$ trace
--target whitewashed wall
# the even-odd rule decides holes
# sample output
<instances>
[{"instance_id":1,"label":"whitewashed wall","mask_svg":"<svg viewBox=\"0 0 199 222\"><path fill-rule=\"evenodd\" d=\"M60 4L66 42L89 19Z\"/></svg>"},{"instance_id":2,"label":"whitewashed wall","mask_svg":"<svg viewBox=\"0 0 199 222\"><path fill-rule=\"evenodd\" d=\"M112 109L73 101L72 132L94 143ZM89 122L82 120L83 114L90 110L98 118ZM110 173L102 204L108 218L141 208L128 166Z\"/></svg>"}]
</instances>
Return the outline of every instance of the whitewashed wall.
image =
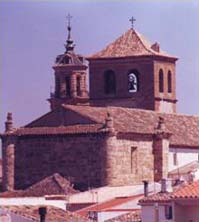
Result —
<instances>
[{"instance_id":1,"label":"whitewashed wall","mask_svg":"<svg viewBox=\"0 0 199 222\"><path fill-rule=\"evenodd\" d=\"M192 162L198 160L199 149L197 150L198 149L175 148L170 148L169 151L169 171L176 169L178 169L177 168ZM174 153L177 153L177 159L178 164L176 165L174 165L173 156Z\"/></svg>"},{"instance_id":2,"label":"whitewashed wall","mask_svg":"<svg viewBox=\"0 0 199 222\"><path fill-rule=\"evenodd\" d=\"M66 209L66 201L62 200L46 200L45 197L41 197L37 198L33 197L25 197L21 198L0 198L0 206L11 205L47 205L54 206L60 208L64 210Z\"/></svg>"}]
</instances>

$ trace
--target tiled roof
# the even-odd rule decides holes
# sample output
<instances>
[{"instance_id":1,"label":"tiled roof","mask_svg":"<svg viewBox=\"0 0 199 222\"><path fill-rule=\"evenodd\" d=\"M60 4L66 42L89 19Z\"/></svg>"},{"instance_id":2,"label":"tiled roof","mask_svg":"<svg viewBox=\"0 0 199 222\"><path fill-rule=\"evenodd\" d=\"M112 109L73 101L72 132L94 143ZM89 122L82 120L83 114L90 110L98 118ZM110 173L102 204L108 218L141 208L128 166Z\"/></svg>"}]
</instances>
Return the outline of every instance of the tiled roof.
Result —
<instances>
[{"instance_id":1,"label":"tiled roof","mask_svg":"<svg viewBox=\"0 0 199 222\"><path fill-rule=\"evenodd\" d=\"M64 222L62 221L68 222L72 220L73 221L79 221L84 222L88 221L88 220L73 213L66 211L63 210L59 208L51 206L46 206L47 210L46 218L46 222ZM41 207L41 206L36 206L22 205L20 206L1 206L0 208L14 213L18 215L23 216L32 220L32 221L36 221L39 222L40 220L40 216L38 212L39 207Z\"/></svg>"},{"instance_id":2,"label":"tiled roof","mask_svg":"<svg viewBox=\"0 0 199 222\"><path fill-rule=\"evenodd\" d=\"M61 116L56 110L45 115L34 121L23 128L16 129L13 133L18 136L25 135L42 135L67 134L102 133L102 127L107 116L107 112L109 112L113 118L114 126L115 130L119 133L123 133L154 134L158 124L159 117L163 117L165 124L166 131L172 133L170 140L170 145L174 147L182 147L199 148L199 118L195 116L191 116L178 114L172 114L160 113L153 111L138 109L115 107L98 107L75 105L63 105Z\"/></svg>"},{"instance_id":3,"label":"tiled roof","mask_svg":"<svg viewBox=\"0 0 199 222\"><path fill-rule=\"evenodd\" d=\"M16 129L13 133L18 136L33 135L51 135L64 134L62 135L69 134L80 134L95 133L100 131L98 130L102 128L102 124L90 124L88 125L76 125L68 126L50 127L30 127L20 128Z\"/></svg>"},{"instance_id":4,"label":"tiled roof","mask_svg":"<svg viewBox=\"0 0 199 222\"><path fill-rule=\"evenodd\" d=\"M128 213L124 214L121 215L110 219L106 220L106 222L125 222L126 220L126 222L130 221L128 222L137 221L135 222L141 221L141 210L139 209L135 209L137 210L134 210Z\"/></svg>"},{"instance_id":5,"label":"tiled roof","mask_svg":"<svg viewBox=\"0 0 199 222\"><path fill-rule=\"evenodd\" d=\"M168 57L176 59L176 58L160 50L159 52L152 49L152 44L147 40L139 33L134 29L130 29L112 43L107 46L106 48L99 52L89 57L89 59L100 58L109 58L120 57L139 56L143 56L154 55Z\"/></svg>"},{"instance_id":6,"label":"tiled roof","mask_svg":"<svg viewBox=\"0 0 199 222\"><path fill-rule=\"evenodd\" d=\"M0 197L41 197L47 195L65 195L77 193L78 191L75 190L71 187L70 182L60 175L56 173L44 179L24 190L15 191L9 192L5 192L0 194Z\"/></svg>"},{"instance_id":7,"label":"tiled roof","mask_svg":"<svg viewBox=\"0 0 199 222\"><path fill-rule=\"evenodd\" d=\"M101 212L102 211L109 211L114 207L115 212L116 210L116 206L118 206L122 204L126 203L130 201L137 200L143 197L142 193L141 195L137 195L129 197L119 197L111 200L96 204L93 205L79 210L75 212L82 216L87 216L88 214L88 212L93 211ZM130 210L129 208L128 210Z\"/></svg>"},{"instance_id":8,"label":"tiled roof","mask_svg":"<svg viewBox=\"0 0 199 222\"><path fill-rule=\"evenodd\" d=\"M72 110L77 113L98 123L103 123L107 115L107 112L111 113L114 122L114 126L117 132L128 133L136 133L155 134L155 128L157 127L159 118L160 116L164 118L165 125L166 127L166 131L171 132L172 134L170 142L170 146L195 147L199 147L199 117L175 114L157 113L158 112L139 109L126 108L116 107L100 107L82 106L64 105L66 110Z\"/></svg>"},{"instance_id":9,"label":"tiled roof","mask_svg":"<svg viewBox=\"0 0 199 222\"><path fill-rule=\"evenodd\" d=\"M169 176L171 176L177 174L187 174L193 172L197 170L199 170L199 163L198 161L194 161L192 162L187 164L177 168L178 169L175 169L169 172Z\"/></svg>"},{"instance_id":10,"label":"tiled roof","mask_svg":"<svg viewBox=\"0 0 199 222\"><path fill-rule=\"evenodd\" d=\"M147 197L145 197L139 201L141 204L144 203L161 202L166 202L170 201L174 199L198 199L199 201L199 181L195 181L190 184L184 184L182 185L173 192L169 193L170 192L164 193L160 193L162 192L155 194L151 195Z\"/></svg>"}]
</instances>

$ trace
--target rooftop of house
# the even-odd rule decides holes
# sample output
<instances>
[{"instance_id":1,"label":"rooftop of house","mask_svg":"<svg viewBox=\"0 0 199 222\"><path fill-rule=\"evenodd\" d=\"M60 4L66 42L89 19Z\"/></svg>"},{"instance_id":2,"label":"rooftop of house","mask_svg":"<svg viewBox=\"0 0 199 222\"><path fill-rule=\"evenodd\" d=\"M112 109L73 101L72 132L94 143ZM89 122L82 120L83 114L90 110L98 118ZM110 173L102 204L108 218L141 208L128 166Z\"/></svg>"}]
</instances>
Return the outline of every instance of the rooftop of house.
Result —
<instances>
[{"instance_id":1,"label":"rooftop of house","mask_svg":"<svg viewBox=\"0 0 199 222\"><path fill-rule=\"evenodd\" d=\"M178 199L195 199L199 200L199 181L195 181L187 185L186 183L185 183L180 186L175 190L172 192L160 192L156 194L151 195L140 200L139 203L142 205L144 203L164 202L167 202Z\"/></svg>"},{"instance_id":2,"label":"rooftop of house","mask_svg":"<svg viewBox=\"0 0 199 222\"><path fill-rule=\"evenodd\" d=\"M6 206L0 207L0 209L9 212L7 213L11 212L17 215L25 217L31 219L32 221L36 221L39 222L40 220L40 216L38 211L39 207L46 207L47 212L46 215L46 222L52 222L57 221L55 222L71 221L71 220L75 221L79 221L83 222L88 221L87 219L80 216L76 214L66 211L63 210L59 208L51 206L36 206L26 205L22 205L20 206Z\"/></svg>"},{"instance_id":3,"label":"rooftop of house","mask_svg":"<svg viewBox=\"0 0 199 222\"><path fill-rule=\"evenodd\" d=\"M130 212L126 213L116 217L106 220L106 222L114 222L118 221L116 222L132 221L141 221L141 210L139 209L135 209L137 210L134 210Z\"/></svg>"},{"instance_id":4,"label":"rooftop of house","mask_svg":"<svg viewBox=\"0 0 199 222\"><path fill-rule=\"evenodd\" d=\"M85 106L77 105L61 105L63 106L44 115L28 124L24 127L19 128L7 133L1 134L1 136L5 136L9 134L13 134L18 136L31 135L50 135L79 134L104 133L103 129L105 124L106 117L109 112L113 120L113 124L116 131L121 134L124 133L145 134L152 135L156 133L156 131L160 117L163 118L165 126L165 131L171 133L170 144L171 147L190 148L199 148L199 118L196 116L191 116L179 114L174 114L160 113L153 111L138 109L115 107L95 107L84 105Z\"/></svg>"},{"instance_id":5,"label":"rooftop of house","mask_svg":"<svg viewBox=\"0 0 199 222\"><path fill-rule=\"evenodd\" d=\"M101 203L97 203L92 205L85 208L79 209L81 210L76 211L76 213L82 216L87 216L89 212L94 212L111 211L111 210L116 211L121 210L120 208L118 209L117 207L123 204L127 203L131 201L137 201L144 196L142 195L144 194L139 194L137 195L125 197L119 197L106 201L105 201ZM127 208L129 209L125 209L127 211L135 210L136 209ZM122 209L124 210L124 208Z\"/></svg>"},{"instance_id":6,"label":"rooftop of house","mask_svg":"<svg viewBox=\"0 0 199 222\"><path fill-rule=\"evenodd\" d=\"M151 44L146 38L137 31L136 30L131 28L113 42L110 44L104 49L99 52L96 53L89 57L89 59L108 58L128 57L133 56L160 56L172 58L176 61L178 59L173 56L172 56L161 50L160 51L160 47L158 43Z\"/></svg>"},{"instance_id":7,"label":"rooftop of house","mask_svg":"<svg viewBox=\"0 0 199 222\"><path fill-rule=\"evenodd\" d=\"M193 161L189 163L180 167L177 167L179 168L173 170L169 172L169 177L173 175L179 174L178 175L186 174L197 171L198 169L199 171L199 162L197 161Z\"/></svg>"},{"instance_id":8,"label":"rooftop of house","mask_svg":"<svg viewBox=\"0 0 199 222\"><path fill-rule=\"evenodd\" d=\"M78 191L72 188L70 182L59 174L57 173L54 174L36 183L24 190L13 191L9 191L1 193L0 192L0 197L6 198L15 197L42 197L48 195L66 195L78 193Z\"/></svg>"}]
</instances>

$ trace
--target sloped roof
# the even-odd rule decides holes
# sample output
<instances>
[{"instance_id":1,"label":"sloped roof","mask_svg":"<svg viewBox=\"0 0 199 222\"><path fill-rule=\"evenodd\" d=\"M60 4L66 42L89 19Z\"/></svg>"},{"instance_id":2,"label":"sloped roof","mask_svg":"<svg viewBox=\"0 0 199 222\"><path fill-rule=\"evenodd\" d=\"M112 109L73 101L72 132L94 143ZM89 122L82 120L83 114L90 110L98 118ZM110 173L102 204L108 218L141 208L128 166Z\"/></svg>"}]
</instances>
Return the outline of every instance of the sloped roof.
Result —
<instances>
[{"instance_id":1,"label":"sloped roof","mask_svg":"<svg viewBox=\"0 0 199 222\"><path fill-rule=\"evenodd\" d=\"M50 112L29 124L25 127L14 130L11 134L19 135L42 135L63 134L98 133L102 133L102 128L108 113L109 112L113 118L114 128L119 133L125 133L148 134L153 135L158 124L159 117L163 117L165 124L166 131L171 132L170 145L174 147L182 147L199 148L199 118L195 116L191 116L178 114L172 114L160 113L153 111L138 109L115 107L98 107L75 105L62 105L62 112L65 115L53 115L53 113L58 111ZM5 133L1 135L7 135Z\"/></svg>"},{"instance_id":2,"label":"sloped roof","mask_svg":"<svg viewBox=\"0 0 199 222\"><path fill-rule=\"evenodd\" d=\"M174 199L199 199L199 181L195 181L190 184L184 184L182 185L173 192L169 193L170 192L164 193L160 193L162 192L155 194L151 195L147 197L145 197L138 202L142 203L146 203L161 202L166 202L170 201Z\"/></svg>"},{"instance_id":3,"label":"sloped roof","mask_svg":"<svg viewBox=\"0 0 199 222\"><path fill-rule=\"evenodd\" d=\"M47 211L46 216L46 222L64 222L62 221L68 222L72 220L75 221L79 221L84 222L88 221L87 219L80 216L74 213L68 212L70 211L65 211L62 209L56 207L50 206L45 206ZM17 205L13 205L9 206L1 206L0 209L4 209L11 212L16 214L30 219L33 221L39 222L40 220L40 216L38 212L39 207L45 207L42 205L43 206L37 205L39 206L23 205L19 206L21 205L15 206Z\"/></svg>"},{"instance_id":4,"label":"sloped roof","mask_svg":"<svg viewBox=\"0 0 199 222\"><path fill-rule=\"evenodd\" d=\"M128 133L155 134L155 128L157 127L159 118L160 116L164 118L165 126L166 126L166 130L172 133L170 144L174 146L191 147L199 147L199 118L194 116L175 114L158 113L158 112L139 109L126 108L116 107L100 107L83 106L65 105L62 106L66 109L72 110L77 113L88 118L88 117L93 121L100 123L104 122L108 111L113 118L114 126L117 132Z\"/></svg>"},{"instance_id":5,"label":"sloped roof","mask_svg":"<svg viewBox=\"0 0 199 222\"><path fill-rule=\"evenodd\" d=\"M106 220L106 222L114 222L118 221L116 222L132 221L141 221L141 211L140 209L137 209L133 210L128 213L123 214L110 219Z\"/></svg>"},{"instance_id":6,"label":"sloped roof","mask_svg":"<svg viewBox=\"0 0 199 222\"><path fill-rule=\"evenodd\" d=\"M177 174L187 174L193 172L197 170L199 170L199 162L197 161L192 161L192 162L177 168L178 169L175 169L169 172L169 176L171 176Z\"/></svg>"},{"instance_id":7,"label":"sloped roof","mask_svg":"<svg viewBox=\"0 0 199 222\"><path fill-rule=\"evenodd\" d=\"M143 36L138 32L134 29L131 28L121 36L118 38L104 49L99 52L96 53L89 57L88 56L89 59L102 58L111 58L120 57L139 56L143 56L154 55L168 57L176 59L175 57L168 54L167 53L160 50L156 51L152 49L152 44Z\"/></svg>"},{"instance_id":8,"label":"sloped roof","mask_svg":"<svg viewBox=\"0 0 199 222\"><path fill-rule=\"evenodd\" d=\"M109 210L114 208L115 212L117 210L116 206L118 206L128 202L131 201L135 200L135 201L143 197L143 194L138 194L140 195L136 195L127 197L119 197L112 199L111 200L100 203L95 204L91 206L81 209L75 212L78 214L82 216L87 216L88 212L93 211L91 212L95 211L99 212L104 211L109 211ZM127 209L130 210L130 209L131 208Z\"/></svg>"},{"instance_id":9,"label":"sloped roof","mask_svg":"<svg viewBox=\"0 0 199 222\"><path fill-rule=\"evenodd\" d=\"M72 188L69 181L57 173L54 174L36 183L24 190L8 192L1 193L0 196L1 197L41 197L47 195L65 195L77 193L78 191Z\"/></svg>"}]
</instances>

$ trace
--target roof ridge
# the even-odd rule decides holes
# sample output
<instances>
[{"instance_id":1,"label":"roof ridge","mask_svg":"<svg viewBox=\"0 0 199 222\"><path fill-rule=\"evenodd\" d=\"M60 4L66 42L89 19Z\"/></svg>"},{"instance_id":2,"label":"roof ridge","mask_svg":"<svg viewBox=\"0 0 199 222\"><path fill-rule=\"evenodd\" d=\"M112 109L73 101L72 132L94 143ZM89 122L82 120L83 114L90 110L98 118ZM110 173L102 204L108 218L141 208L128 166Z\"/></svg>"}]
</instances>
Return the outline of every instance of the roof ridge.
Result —
<instances>
[{"instance_id":1,"label":"roof ridge","mask_svg":"<svg viewBox=\"0 0 199 222\"><path fill-rule=\"evenodd\" d=\"M56 173L52 175L52 179L53 179L56 184L57 182L57 184L62 191L66 194L66 190L62 185L60 181L59 182L60 177L64 179L65 181L65 178L60 175L61 174Z\"/></svg>"},{"instance_id":2,"label":"roof ridge","mask_svg":"<svg viewBox=\"0 0 199 222\"><path fill-rule=\"evenodd\" d=\"M145 44L143 40L144 37L137 31L138 30L133 29L132 30L136 35L143 46L149 53L155 54L155 53L151 48L149 49ZM149 40L144 40L147 41Z\"/></svg>"}]
</instances>

